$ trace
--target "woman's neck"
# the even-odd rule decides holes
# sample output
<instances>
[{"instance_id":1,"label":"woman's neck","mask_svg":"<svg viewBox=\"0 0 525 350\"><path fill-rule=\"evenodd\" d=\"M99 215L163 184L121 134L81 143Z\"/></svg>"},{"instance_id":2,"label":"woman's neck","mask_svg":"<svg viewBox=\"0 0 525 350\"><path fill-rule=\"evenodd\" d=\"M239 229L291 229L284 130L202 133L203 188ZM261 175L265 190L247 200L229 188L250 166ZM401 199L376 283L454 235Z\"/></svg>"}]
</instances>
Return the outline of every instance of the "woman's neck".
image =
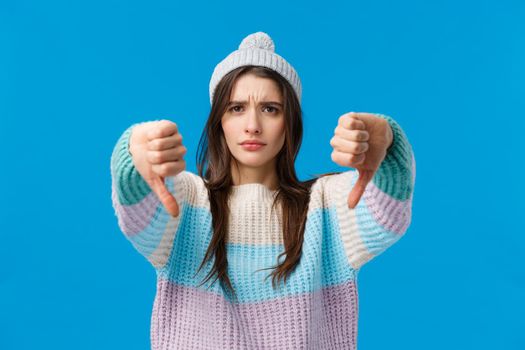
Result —
<instances>
[{"instance_id":1,"label":"woman's neck","mask_svg":"<svg viewBox=\"0 0 525 350\"><path fill-rule=\"evenodd\" d=\"M275 191L278 187L278 180L276 172L274 167L268 170L260 168L243 167L239 165L239 168L235 167L232 167L232 177L233 185L236 186L255 183L263 185L271 191Z\"/></svg>"}]
</instances>

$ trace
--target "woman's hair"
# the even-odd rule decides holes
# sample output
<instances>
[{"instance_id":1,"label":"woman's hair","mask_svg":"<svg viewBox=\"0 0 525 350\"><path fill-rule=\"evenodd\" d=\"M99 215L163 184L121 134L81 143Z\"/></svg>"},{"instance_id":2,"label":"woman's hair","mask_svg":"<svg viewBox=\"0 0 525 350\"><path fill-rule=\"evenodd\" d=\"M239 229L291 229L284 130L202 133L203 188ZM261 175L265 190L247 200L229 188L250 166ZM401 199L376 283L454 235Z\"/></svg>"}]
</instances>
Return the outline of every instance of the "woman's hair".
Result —
<instances>
[{"instance_id":1,"label":"woman's hair","mask_svg":"<svg viewBox=\"0 0 525 350\"><path fill-rule=\"evenodd\" d=\"M293 88L282 76L270 69L258 66L242 66L228 73L219 83L216 88L209 117L200 139L197 152L197 166L199 175L204 179L209 195L213 226L213 234L205 256L197 272L201 270L207 260L211 259L212 253L215 257L214 265L203 284L216 274L222 284L235 296L227 271L226 237L230 210L227 202L233 182L231 174L231 163L234 159L228 148L222 128L221 120L227 108L234 84L241 75L248 73L264 78L269 78L276 82L282 95L285 123L285 143L277 156L276 168L278 180L277 194L272 205L272 211L279 202L282 206L283 224L283 239L285 251L278 256L277 261L285 254L286 258L268 277L273 275L272 285L275 289L275 280L284 279L284 283L300 261L311 187L318 177L302 182L297 177L294 165L302 142L303 128L301 107ZM320 177L335 173L326 173L319 176Z\"/></svg>"}]
</instances>

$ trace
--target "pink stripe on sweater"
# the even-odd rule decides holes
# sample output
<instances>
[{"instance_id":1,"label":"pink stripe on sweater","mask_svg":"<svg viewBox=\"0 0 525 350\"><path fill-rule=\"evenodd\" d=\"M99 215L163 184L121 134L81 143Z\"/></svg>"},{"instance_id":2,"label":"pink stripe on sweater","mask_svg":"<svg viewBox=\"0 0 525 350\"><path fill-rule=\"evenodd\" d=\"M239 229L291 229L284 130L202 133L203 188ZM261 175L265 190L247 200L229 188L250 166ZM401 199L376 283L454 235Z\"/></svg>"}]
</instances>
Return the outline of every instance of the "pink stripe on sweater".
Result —
<instances>
[{"instance_id":1,"label":"pink stripe on sweater","mask_svg":"<svg viewBox=\"0 0 525 350\"><path fill-rule=\"evenodd\" d=\"M328 287L314 293L308 293L269 301L245 304L232 304L218 294L175 284L159 277L157 284L157 293L154 303L151 321L151 339L152 349L311 349L321 350L355 349L357 340L358 297L356 284L353 280L337 286Z\"/></svg>"},{"instance_id":2,"label":"pink stripe on sweater","mask_svg":"<svg viewBox=\"0 0 525 350\"><path fill-rule=\"evenodd\" d=\"M382 191L371 181L368 184L364 194L365 203L368 208L373 219L387 230L397 234L403 234L407 229L410 223L412 206L411 203L413 194L405 201L400 201L394 198Z\"/></svg>"},{"instance_id":3,"label":"pink stripe on sweater","mask_svg":"<svg viewBox=\"0 0 525 350\"><path fill-rule=\"evenodd\" d=\"M126 236L131 237L143 231L151 222L159 204L161 204L154 192L151 192L139 202L135 204L125 206L119 203L115 185L113 182L112 187L112 197L115 213L118 217L119 225Z\"/></svg>"}]
</instances>

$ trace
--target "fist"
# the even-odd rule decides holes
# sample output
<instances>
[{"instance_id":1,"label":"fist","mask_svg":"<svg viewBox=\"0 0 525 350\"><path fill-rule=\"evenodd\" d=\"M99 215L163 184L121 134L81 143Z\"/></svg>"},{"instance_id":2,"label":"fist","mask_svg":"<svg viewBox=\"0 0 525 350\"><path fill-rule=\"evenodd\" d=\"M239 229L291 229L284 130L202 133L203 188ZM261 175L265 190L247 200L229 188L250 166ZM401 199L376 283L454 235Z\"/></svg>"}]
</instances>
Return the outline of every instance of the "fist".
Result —
<instances>
[{"instance_id":1,"label":"fist","mask_svg":"<svg viewBox=\"0 0 525 350\"><path fill-rule=\"evenodd\" d=\"M130 138L129 145L129 151L132 156L133 162L137 170L170 214L174 217L179 216L179 207L177 202L173 195L169 192L165 185L164 178L168 176L174 176L183 171L187 167L183 158L187 150L182 144L182 136L179 132L176 124L168 120L159 120L161 121L144 122L133 127Z\"/></svg>"},{"instance_id":2,"label":"fist","mask_svg":"<svg viewBox=\"0 0 525 350\"><path fill-rule=\"evenodd\" d=\"M359 113L351 112L343 115L339 118L334 137L331 139L330 144L333 148L331 158L338 165L356 168L359 174L359 178L350 193L348 199L348 207L354 209L364 192L368 183L370 182L386 155L388 147L393 143L393 132L387 120L371 113Z\"/></svg>"}]
</instances>

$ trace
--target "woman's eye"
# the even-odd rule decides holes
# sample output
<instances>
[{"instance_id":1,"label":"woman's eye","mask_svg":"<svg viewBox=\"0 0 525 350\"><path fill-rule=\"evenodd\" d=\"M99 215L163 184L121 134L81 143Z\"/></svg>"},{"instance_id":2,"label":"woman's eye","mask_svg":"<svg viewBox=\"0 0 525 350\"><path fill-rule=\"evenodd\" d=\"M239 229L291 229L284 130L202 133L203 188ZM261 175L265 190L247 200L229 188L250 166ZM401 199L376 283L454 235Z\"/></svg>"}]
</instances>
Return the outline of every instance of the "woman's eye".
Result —
<instances>
[{"instance_id":1,"label":"woman's eye","mask_svg":"<svg viewBox=\"0 0 525 350\"><path fill-rule=\"evenodd\" d=\"M268 106L264 108L268 108L271 109L270 113L275 113L279 110L277 108L270 106Z\"/></svg>"},{"instance_id":2,"label":"woman's eye","mask_svg":"<svg viewBox=\"0 0 525 350\"><path fill-rule=\"evenodd\" d=\"M230 111L236 112L240 112L239 111L235 109L237 108L241 108L241 106L234 106L230 108Z\"/></svg>"}]
</instances>

